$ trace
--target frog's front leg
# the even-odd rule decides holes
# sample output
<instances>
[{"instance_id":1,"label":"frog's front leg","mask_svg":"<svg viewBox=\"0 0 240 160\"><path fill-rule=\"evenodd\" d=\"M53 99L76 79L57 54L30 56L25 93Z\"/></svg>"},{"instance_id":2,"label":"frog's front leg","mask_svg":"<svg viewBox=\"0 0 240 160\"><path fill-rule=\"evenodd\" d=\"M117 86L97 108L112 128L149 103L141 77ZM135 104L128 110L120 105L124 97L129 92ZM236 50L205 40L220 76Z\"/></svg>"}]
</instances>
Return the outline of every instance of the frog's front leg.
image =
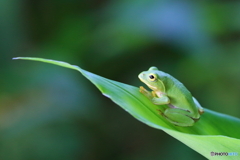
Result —
<instances>
[{"instance_id":1,"label":"frog's front leg","mask_svg":"<svg viewBox=\"0 0 240 160\"><path fill-rule=\"evenodd\" d=\"M152 93L152 92L149 91L142 86L140 86L139 91L144 95L150 100L152 100L154 96Z\"/></svg>"},{"instance_id":2,"label":"frog's front leg","mask_svg":"<svg viewBox=\"0 0 240 160\"><path fill-rule=\"evenodd\" d=\"M166 94L163 93L159 94L161 96L157 96L157 94L153 91L151 92L145 89L144 87L140 86L140 90L139 91L143 94L149 99L151 100L153 104L158 105L169 104L170 102L170 101Z\"/></svg>"},{"instance_id":3,"label":"frog's front leg","mask_svg":"<svg viewBox=\"0 0 240 160\"><path fill-rule=\"evenodd\" d=\"M196 120L190 117L192 117L192 116L190 112L189 111L177 108L170 108L166 109L162 115L170 122L178 126L186 127L189 126L193 126L197 119Z\"/></svg>"},{"instance_id":4,"label":"frog's front leg","mask_svg":"<svg viewBox=\"0 0 240 160\"><path fill-rule=\"evenodd\" d=\"M160 105L169 104L170 102L170 100L166 94L162 93L159 94L157 98L157 96L155 92L152 93L155 95L152 100L152 102L156 105Z\"/></svg>"}]
</instances>

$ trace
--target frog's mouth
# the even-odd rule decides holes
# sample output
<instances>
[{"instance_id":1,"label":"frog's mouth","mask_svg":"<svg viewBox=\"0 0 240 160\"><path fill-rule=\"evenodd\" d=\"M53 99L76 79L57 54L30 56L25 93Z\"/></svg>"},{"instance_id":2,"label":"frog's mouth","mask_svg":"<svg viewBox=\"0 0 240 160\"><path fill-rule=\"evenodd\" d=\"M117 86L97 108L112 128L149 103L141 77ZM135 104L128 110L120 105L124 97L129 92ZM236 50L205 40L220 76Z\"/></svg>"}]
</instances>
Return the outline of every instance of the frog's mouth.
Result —
<instances>
[{"instance_id":1,"label":"frog's mouth","mask_svg":"<svg viewBox=\"0 0 240 160\"><path fill-rule=\"evenodd\" d=\"M140 73L138 76L138 77L140 80L141 81L145 84L150 87L147 83L147 81L145 79L145 74L144 73Z\"/></svg>"}]
</instances>

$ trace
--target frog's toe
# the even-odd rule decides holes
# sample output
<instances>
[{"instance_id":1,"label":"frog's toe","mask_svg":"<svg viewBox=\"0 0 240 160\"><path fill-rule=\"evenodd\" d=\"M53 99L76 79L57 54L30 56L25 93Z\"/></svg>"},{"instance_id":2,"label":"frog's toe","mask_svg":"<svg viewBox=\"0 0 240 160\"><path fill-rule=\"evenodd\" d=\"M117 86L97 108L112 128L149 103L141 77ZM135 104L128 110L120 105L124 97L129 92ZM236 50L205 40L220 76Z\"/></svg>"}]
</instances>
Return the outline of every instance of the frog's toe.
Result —
<instances>
[{"instance_id":1,"label":"frog's toe","mask_svg":"<svg viewBox=\"0 0 240 160\"><path fill-rule=\"evenodd\" d=\"M200 107L198 111L201 116L204 112L204 109L202 107L200 110Z\"/></svg>"},{"instance_id":2,"label":"frog's toe","mask_svg":"<svg viewBox=\"0 0 240 160\"><path fill-rule=\"evenodd\" d=\"M140 92L144 94L144 93L148 93L148 91L142 86L140 86L139 89Z\"/></svg>"},{"instance_id":3,"label":"frog's toe","mask_svg":"<svg viewBox=\"0 0 240 160\"><path fill-rule=\"evenodd\" d=\"M158 113L163 116L164 116L164 112L159 109L157 109Z\"/></svg>"}]
</instances>

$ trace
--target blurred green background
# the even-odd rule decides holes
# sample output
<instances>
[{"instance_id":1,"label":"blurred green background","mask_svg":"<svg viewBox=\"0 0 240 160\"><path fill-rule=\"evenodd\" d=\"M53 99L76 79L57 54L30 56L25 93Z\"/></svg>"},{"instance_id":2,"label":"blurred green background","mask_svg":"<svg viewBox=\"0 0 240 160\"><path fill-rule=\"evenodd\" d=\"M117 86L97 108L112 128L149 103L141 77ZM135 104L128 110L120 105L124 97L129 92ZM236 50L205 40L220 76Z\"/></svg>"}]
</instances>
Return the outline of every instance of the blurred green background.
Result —
<instances>
[{"instance_id":1,"label":"blurred green background","mask_svg":"<svg viewBox=\"0 0 240 160\"><path fill-rule=\"evenodd\" d=\"M132 160L187 159L204 159L204 157L160 130L153 129L138 121L104 96L87 80L78 72L52 65L27 61L12 61L11 57L24 56L39 57L65 61L77 65L89 71L111 79L136 86L144 85L138 80L137 75L151 66L156 66L161 70L171 74L185 84L195 97L199 100L203 107L240 118L240 84L240 3L233 1L199 1L135 0L81 0L37 0L33 1L7 0L0 0L0 88L0 160L7 160Z\"/></svg>"}]
</instances>

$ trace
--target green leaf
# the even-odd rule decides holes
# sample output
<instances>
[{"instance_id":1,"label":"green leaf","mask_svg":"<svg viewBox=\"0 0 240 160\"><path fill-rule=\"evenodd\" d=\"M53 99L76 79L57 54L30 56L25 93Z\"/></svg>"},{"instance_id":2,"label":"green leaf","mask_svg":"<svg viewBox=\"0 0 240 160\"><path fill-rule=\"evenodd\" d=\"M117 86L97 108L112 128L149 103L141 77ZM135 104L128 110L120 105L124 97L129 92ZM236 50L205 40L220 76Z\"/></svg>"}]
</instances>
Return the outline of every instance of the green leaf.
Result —
<instances>
[{"instance_id":1,"label":"green leaf","mask_svg":"<svg viewBox=\"0 0 240 160\"><path fill-rule=\"evenodd\" d=\"M153 104L144 96L140 93L138 88L136 87L108 79L89 72L80 68L80 67L63 62L59 61L50 60L41 58L21 57L15 58L16 59L20 59L38 61L49 63L72 69L79 71L84 76L88 79L107 97L117 104L134 117L140 121L154 128L162 130L169 134L204 156L209 159L219 159L219 156L211 156L210 152L236 152L240 155L240 119L206 109L200 120L195 124L191 127L183 127L175 126L167 121L161 116L159 114L157 110L159 106ZM238 156L221 156L221 159L238 159Z\"/></svg>"}]
</instances>

